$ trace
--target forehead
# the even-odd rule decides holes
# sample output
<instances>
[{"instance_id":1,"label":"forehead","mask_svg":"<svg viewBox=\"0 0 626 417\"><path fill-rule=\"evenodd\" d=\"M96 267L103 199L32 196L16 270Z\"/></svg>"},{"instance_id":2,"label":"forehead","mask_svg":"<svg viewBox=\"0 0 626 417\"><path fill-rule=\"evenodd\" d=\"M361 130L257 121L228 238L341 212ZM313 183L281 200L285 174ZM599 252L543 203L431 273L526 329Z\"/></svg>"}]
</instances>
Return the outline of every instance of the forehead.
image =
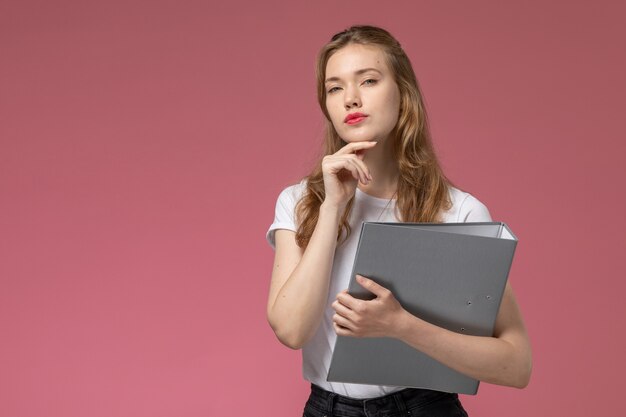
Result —
<instances>
[{"instance_id":1,"label":"forehead","mask_svg":"<svg viewBox=\"0 0 626 417\"><path fill-rule=\"evenodd\" d=\"M326 67L326 77L343 77L348 76L364 68L374 68L384 73L389 71L386 61L384 52L380 47L371 45L349 44L338 50L328 59Z\"/></svg>"}]
</instances>

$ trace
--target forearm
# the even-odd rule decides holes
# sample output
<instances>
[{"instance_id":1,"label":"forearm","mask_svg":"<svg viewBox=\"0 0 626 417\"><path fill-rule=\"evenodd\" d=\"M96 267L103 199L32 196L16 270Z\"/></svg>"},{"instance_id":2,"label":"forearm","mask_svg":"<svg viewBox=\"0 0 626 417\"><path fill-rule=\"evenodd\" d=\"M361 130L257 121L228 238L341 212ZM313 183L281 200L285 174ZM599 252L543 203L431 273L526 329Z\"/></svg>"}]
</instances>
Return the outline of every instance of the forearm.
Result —
<instances>
[{"instance_id":1,"label":"forearm","mask_svg":"<svg viewBox=\"0 0 626 417\"><path fill-rule=\"evenodd\" d=\"M268 313L269 322L280 341L290 347L295 349L299 348L311 338L319 326L326 304L328 295L330 278L336 245L340 216L343 211L341 208L322 204L315 229L301 259L285 283L280 289Z\"/></svg>"},{"instance_id":2,"label":"forearm","mask_svg":"<svg viewBox=\"0 0 626 417\"><path fill-rule=\"evenodd\" d=\"M502 338L473 336L456 333L428 323L404 311L398 323L396 337L449 367L471 377L485 382L522 388L527 385L530 377L531 368L530 349L520 348L524 343L523 338L519 337L515 340L506 340Z\"/></svg>"}]
</instances>

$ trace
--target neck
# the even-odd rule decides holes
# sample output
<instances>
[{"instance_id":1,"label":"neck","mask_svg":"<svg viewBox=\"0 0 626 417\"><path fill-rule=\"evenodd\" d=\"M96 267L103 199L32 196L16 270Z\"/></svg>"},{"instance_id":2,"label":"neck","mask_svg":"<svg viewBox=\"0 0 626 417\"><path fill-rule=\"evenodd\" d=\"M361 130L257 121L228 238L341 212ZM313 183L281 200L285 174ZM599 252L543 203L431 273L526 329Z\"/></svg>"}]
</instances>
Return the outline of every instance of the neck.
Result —
<instances>
[{"instance_id":1,"label":"neck","mask_svg":"<svg viewBox=\"0 0 626 417\"><path fill-rule=\"evenodd\" d=\"M364 185L359 182L358 188L362 191L374 197L391 199L394 198L397 188L397 184L399 173L397 162L393 154L392 146L393 144L391 140L383 140L377 145L365 152L363 160L369 169L373 179L369 184Z\"/></svg>"}]
</instances>

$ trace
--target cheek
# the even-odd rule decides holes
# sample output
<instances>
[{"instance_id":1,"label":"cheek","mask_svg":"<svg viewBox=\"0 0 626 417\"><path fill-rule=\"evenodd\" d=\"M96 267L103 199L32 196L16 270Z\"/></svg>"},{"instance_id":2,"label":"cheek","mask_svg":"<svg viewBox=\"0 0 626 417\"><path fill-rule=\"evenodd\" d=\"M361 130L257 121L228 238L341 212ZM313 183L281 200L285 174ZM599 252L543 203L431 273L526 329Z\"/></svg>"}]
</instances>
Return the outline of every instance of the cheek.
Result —
<instances>
[{"instance_id":1,"label":"cheek","mask_svg":"<svg viewBox=\"0 0 626 417\"><path fill-rule=\"evenodd\" d=\"M332 123L336 130L342 127L343 123L342 119L343 115L341 113L337 108L337 106L333 104L332 100L327 100L326 103L326 108L329 115Z\"/></svg>"},{"instance_id":2,"label":"cheek","mask_svg":"<svg viewBox=\"0 0 626 417\"><path fill-rule=\"evenodd\" d=\"M385 124L389 124L394 120L398 118L398 109L395 105L395 101L391 100L386 100L381 102L382 106L381 110L381 114L384 115Z\"/></svg>"},{"instance_id":3,"label":"cheek","mask_svg":"<svg viewBox=\"0 0 626 417\"><path fill-rule=\"evenodd\" d=\"M388 97L388 103L390 107L390 108L394 108L396 112L400 110L399 109L401 102L401 96L398 90L396 88L395 91L390 92L389 96Z\"/></svg>"},{"instance_id":4,"label":"cheek","mask_svg":"<svg viewBox=\"0 0 626 417\"><path fill-rule=\"evenodd\" d=\"M399 93L390 93L386 101L386 107L389 113L389 118L397 121L400 115L400 107L401 101Z\"/></svg>"}]
</instances>

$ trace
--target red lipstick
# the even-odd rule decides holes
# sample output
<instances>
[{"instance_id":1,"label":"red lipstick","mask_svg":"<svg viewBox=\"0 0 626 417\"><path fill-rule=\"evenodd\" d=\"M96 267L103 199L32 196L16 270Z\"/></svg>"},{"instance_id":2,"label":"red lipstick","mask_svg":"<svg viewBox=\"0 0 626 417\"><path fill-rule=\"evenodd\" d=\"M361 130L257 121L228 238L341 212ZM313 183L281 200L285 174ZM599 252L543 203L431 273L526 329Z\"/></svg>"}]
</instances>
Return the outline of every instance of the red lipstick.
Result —
<instances>
[{"instance_id":1,"label":"red lipstick","mask_svg":"<svg viewBox=\"0 0 626 417\"><path fill-rule=\"evenodd\" d=\"M360 113L352 113L348 115L344 118L344 123L352 125L352 124L356 124L360 122L365 119L367 115Z\"/></svg>"}]
</instances>

